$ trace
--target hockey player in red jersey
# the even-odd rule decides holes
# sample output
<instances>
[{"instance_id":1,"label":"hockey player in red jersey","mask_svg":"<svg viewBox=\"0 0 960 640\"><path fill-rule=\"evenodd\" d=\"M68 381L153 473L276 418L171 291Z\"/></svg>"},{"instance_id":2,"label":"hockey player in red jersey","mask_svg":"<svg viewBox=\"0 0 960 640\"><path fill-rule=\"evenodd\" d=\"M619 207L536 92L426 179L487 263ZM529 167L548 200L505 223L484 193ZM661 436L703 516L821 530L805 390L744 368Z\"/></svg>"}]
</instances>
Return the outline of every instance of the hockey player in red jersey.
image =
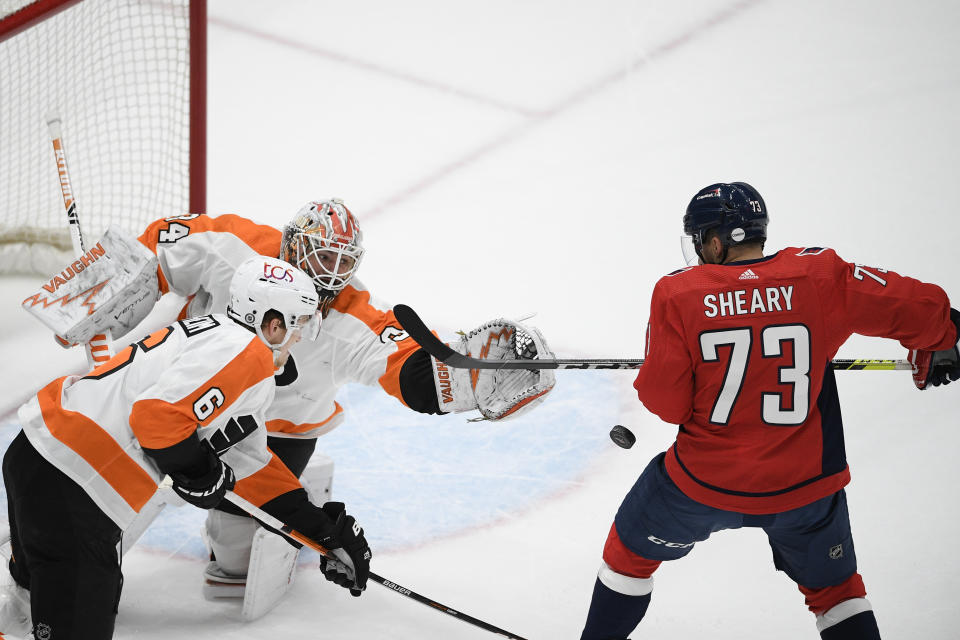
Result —
<instances>
[{"instance_id":1,"label":"hockey player in red jersey","mask_svg":"<svg viewBox=\"0 0 960 640\"><path fill-rule=\"evenodd\" d=\"M310 277L280 259L258 256L241 263L232 279L226 313L187 318L145 337L83 376L69 376L52 381L18 411L23 429L4 455L3 476L7 492L12 556L8 567L16 583L6 589L28 594L35 638L111 638L121 589L120 540L168 474L174 491L182 500L207 510L219 505L228 489L336 553L341 562L322 560L324 576L358 595L365 587L371 554L362 530L340 503L312 504L295 476L267 449L266 411L274 396L276 368L286 365L290 347L302 336L313 341L320 329L317 294Z\"/></svg>"},{"instance_id":2,"label":"hockey player in red jersey","mask_svg":"<svg viewBox=\"0 0 960 640\"><path fill-rule=\"evenodd\" d=\"M650 602L654 572L662 562L681 558L717 530L760 526L767 534L776 566L798 584L823 640L871 640L881 637L857 567L843 487L849 482L837 388L829 363L843 342L854 333L895 339L910 350L918 388L946 384L960 377L960 315L941 288L884 270L846 262L828 248L789 248L764 256L768 210L758 191L740 182L709 185L693 197L684 216L685 241L698 264L661 277L652 294L646 357L634 385L644 406L665 421L681 425L674 446L651 461L619 507L609 534L582 638L586 640L626 638L642 619Z\"/></svg>"},{"instance_id":3,"label":"hockey player in red jersey","mask_svg":"<svg viewBox=\"0 0 960 640\"><path fill-rule=\"evenodd\" d=\"M317 438L342 423L345 409L335 400L339 388L350 382L378 387L410 409L431 415L475 410L491 421L514 416L540 402L556 382L552 371L482 371L473 379L469 370L449 369L429 356L403 330L388 306L377 300L355 276L364 254L359 221L340 199L333 199L307 203L282 231L235 215L184 214L154 221L123 255L134 255L146 246L144 266L133 270L151 276L131 283L116 302L104 301L96 309L103 319L92 323L84 308L82 323L91 331L112 330L114 336L124 336L162 294L173 293L188 298L181 318L223 311L228 299L228 284L236 265L253 254L275 255L305 271L315 282L325 320L316 342L300 342L291 348L291 362L277 378L277 395L265 412L269 447L310 490L320 496L330 491L332 463L316 450ZM273 572L281 565L261 551L260 543L278 545L259 533L257 523L228 503L209 513L205 530L213 557L205 572L205 595L248 597L246 579L250 567L262 565ZM488 358L553 357L537 329L500 320L485 324L452 345L462 352L484 350ZM533 350L516 353L516 332L531 337ZM102 259L88 266L81 276L114 263ZM60 310L36 305L27 307L38 315ZM73 335L73 342L85 342L83 335ZM59 293L81 277L64 284Z\"/></svg>"}]
</instances>

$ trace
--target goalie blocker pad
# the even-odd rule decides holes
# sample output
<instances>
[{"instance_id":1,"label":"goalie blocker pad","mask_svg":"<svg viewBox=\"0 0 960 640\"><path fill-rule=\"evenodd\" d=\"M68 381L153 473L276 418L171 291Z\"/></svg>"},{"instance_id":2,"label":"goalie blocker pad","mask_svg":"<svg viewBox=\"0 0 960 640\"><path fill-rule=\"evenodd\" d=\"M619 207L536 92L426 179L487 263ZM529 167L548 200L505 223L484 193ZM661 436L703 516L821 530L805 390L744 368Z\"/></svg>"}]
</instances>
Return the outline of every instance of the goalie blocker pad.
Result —
<instances>
[{"instance_id":1,"label":"goalie blocker pad","mask_svg":"<svg viewBox=\"0 0 960 640\"><path fill-rule=\"evenodd\" d=\"M542 402L545 396L555 385L555 375L552 370L498 369L462 369L452 368L431 357L439 408L444 413L479 410L483 419L498 420L516 416ZM489 360L551 358L555 357L538 329L503 319L496 319L460 336L459 340L449 346L458 352L471 357Z\"/></svg>"},{"instance_id":2,"label":"goalie blocker pad","mask_svg":"<svg viewBox=\"0 0 960 640\"><path fill-rule=\"evenodd\" d=\"M56 334L58 343L66 347L87 342L95 336L109 330L115 338L126 334L144 319L160 296L157 275L158 260L154 254L135 238L110 227L96 244L41 286L40 290L24 300L22 306Z\"/></svg>"}]
</instances>

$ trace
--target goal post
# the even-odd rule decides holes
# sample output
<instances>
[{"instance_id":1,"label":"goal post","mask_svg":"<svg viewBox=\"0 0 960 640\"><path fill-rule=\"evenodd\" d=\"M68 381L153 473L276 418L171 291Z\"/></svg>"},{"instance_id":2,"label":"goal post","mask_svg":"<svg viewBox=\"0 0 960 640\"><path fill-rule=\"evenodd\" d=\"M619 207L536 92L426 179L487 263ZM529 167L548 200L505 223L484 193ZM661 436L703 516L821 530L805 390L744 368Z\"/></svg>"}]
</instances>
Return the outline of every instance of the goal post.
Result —
<instances>
[{"instance_id":1,"label":"goal post","mask_svg":"<svg viewBox=\"0 0 960 640\"><path fill-rule=\"evenodd\" d=\"M149 222L159 217L206 211L206 0L0 0L0 273L36 273L45 275L60 269L73 258L69 231L64 221L62 196L46 123L49 114L61 119L64 139L70 150L71 180L85 234L94 242L110 225L137 235Z\"/></svg>"}]
</instances>

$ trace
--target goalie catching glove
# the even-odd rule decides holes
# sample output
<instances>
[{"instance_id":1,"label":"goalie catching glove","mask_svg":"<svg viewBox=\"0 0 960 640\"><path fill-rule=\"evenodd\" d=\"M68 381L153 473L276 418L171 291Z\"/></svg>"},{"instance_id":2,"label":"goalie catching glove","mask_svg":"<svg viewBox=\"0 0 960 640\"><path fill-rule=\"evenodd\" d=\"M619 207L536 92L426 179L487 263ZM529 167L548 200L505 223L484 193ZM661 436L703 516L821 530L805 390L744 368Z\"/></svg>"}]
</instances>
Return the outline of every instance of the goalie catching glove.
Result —
<instances>
[{"instance_id":1,"label":"goalie catching glove","mask_svg":"<svg viewBox=\"0 0 960 640\"><path fill-rule=\"evenodd\" d=\"M916 386L922 390L935 386L945 385L960 378L960 311L951 308L950 315L957 331L958 343L950 348L938 351L916 350L910 350L908 359L913 366L913 379Z\"/></svg>"},{"instance_id":2,"label":"goalie catching glove","mask_svg":"<svg viewBox=\"0 0 960 640\"><path fill-rule=\"evenodd\" d=\"M512 417L539 404L555 384L555 373L551 370L516 369L504 370L491 369L475 370L451 368L431 357L439 408L443 413L458 412L479 409L483 419L496 420ZM497 319L488 322L460 337L451 347L458 352L471 357L491 360L516 359L553 359L554 355L539 330L504 319Z\"/></svg>"}]
</instances>

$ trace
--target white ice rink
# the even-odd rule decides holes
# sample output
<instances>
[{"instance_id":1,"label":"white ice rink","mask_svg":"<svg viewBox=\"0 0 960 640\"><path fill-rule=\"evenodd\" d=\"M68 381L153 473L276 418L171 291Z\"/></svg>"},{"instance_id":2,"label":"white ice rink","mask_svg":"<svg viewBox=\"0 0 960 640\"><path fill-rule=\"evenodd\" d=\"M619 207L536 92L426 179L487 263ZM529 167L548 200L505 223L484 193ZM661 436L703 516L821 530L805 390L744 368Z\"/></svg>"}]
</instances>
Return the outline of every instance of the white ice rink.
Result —
<instances>
[{"instance_id":1,"label":"white ice rink","mask_svg":"<svg viewBox=\"0 0 960 640\"><path fill-rule=\"evenodd\" d=\"M759 188L772 212L768 246L831 246L847 259L937 282L960 302L957 249L960 151L960 7L952 0L746 0L440 1L209 0L209 213L236 213L280 226L307 200L339 195L360 218L368 251L359 276L379 297L409 304L446 336L499 315L531 314L560 357L640 357L651 289L659 277L679 266L682 210L696 190L712 182L744 180ZM378 392L351 386L341 395L351 421L319 442L338 464L333 490L366 527L375 555L371 569L391 580L530 640L579 638L607 530L621 499L651 456L669 446L677 429L648 414L634 398L630 372L587 373L559 372L557 389L542 408L517 421L493 425L419 416ZM946 639L960 636L959 501L960 385L920 393L904 372L838 372L853 483L847 488L859 564L884 637ZM200 594L202 513L187 507L170 512L124 561L125 585L115 636L120 639L481 639L495 636L374 585L358 600L325 582L308 556L290 596L266 618L243 625L237 603L205 603ZM775 569L762 531L718 533L683 560L660 567L650 611L635 636L674 639L817 638L814 622L795 586ZM83 353L62 351L18 306L40 277L2 279L2 443L16 434L14 408L50 378L83 369ZM839 357L906 357L899 344L854 338ZM606 436L613 423L627 424L639 438L629 452L615 447Z\"/></svg>"}]
</instances>

